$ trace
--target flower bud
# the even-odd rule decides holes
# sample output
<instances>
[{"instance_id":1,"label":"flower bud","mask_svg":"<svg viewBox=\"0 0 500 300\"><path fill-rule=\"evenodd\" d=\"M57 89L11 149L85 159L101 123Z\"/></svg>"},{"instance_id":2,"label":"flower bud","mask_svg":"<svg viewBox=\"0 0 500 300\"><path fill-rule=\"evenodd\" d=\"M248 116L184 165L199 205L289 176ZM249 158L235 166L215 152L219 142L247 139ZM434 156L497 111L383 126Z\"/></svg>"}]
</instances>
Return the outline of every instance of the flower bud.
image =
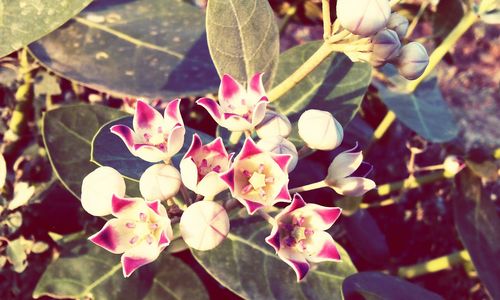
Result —
<instances>
[{"instance_id":1,"label":"flower bud","mask_svg":"<svg viewBox=\"0 0 500 300\"><path fill-rule=\"evenodd\" d=\"M391 11L390 5L388 0L338 0L336 10L338 19L343 27L354 34L367 37L372 35L386 27Z\"/></svg>"},{"instance_id":2,"label":"flower bud","mask_svg":"<svg viewBox=\"0 0 500 300\"><path fill-rule=\"evenodd\" d=\"M417 42L411 42L401 48L399 57L397 59L396 65L400 74L408 80L412 80L416 79L422 75L426 68L429 62L429 57L425 48L423 45Z\"/></svg>"},{"instance_id":3,"label":"flower bud","mask_svg":"<svg viewBox=\"0 0 500 300\"><path fill-rule=\"evenodd\" d=\"M446 177L452 177L454 176L464 168L464 163L460 161L457 157L453 155L448 155L445 159L443 163L444 172Z\"/></svg>"},{"instance_id":4,"label":"flower bud","mask_svg":"<svg viewBox=\"0 0 500 300\"><path fill-rule=\"evenodd\" d=\"M400 39L404 38L407 32L409 25L409 21L403 16L395 12L390 15L390 16L389 20L387 24L387 28L395 31Z\"/></svg>"},{"instance_id":5,"label":"flower bud","mask_svg":"<svg viewBox=\"0 0 500 300\"><path fill-rule=\"evenodd\" d=\"M299 134L302 139L306 142L307 146L313 149L324 150L333 150L341 144L343 137L343 129L339 122L332 116L332 114L326 111L312 109L304 112L299 119L298 124Z\"/></svg>"},{"instance_id":6,"label":"flower bud","mask_svg":"<svg viewBox=\"0 0 500 300\"><path fill-rule=\"evenodd\" d=\"M378 32L372 39L373 49L371 60L372 66L379 67L385 64L385 62L394 58L398 56L401 47L401 43L397 34L395 31L389 29L385 29Z\"/></svg>"},{"instance_id":7,"label":"flower bud","mask_svg":"<svg viewBox=\"0 0 500 300\"><path fill-rule=\"evenodd\" d=\"M288 170L289 174L296 166L298 161L298 153L294 144L286 139L280 136L276 136L272 137L268 137L260 140L256 145L262 150L270 152L277 154L288 154L292 156L292 158L288 166Z\"/></svg>"},{"instance_id":8,"label":"flower bud","mask_svg":"<svg viewBox=\"0 0 500 300\"><path fill-rule=\"evenodd\" d=\"M180 221L180 229L181 235L187 245L194 249L203 251L212 249L219 245L226 237L229 231L230 224L228 215L225 209L219 204L212 201L204 200L191 205L184 211Z\"/></svg>"},{"instance_id":9,"label":"flower bud","mask_svg":"<svg viewBox=\"0 0 500 300\"><path fill-rule=\"evenodd\" d=\"M82 185L81 202L84 209L86 211L90 214L96 216L103 216L111 214L112 210L112 196L115 195L122 198L125 195L126 187L125 181L120 173L114 169L110 167L103 166L98 168L87 175L83 180Z\"/></svg>"},{"instance_id":10,"label":"flower bud","mask_svg":"<svg viewBox=\"0 0 500 300\"><path fill-rule=\"evenodd\" d=\"M161 163L150 166L141 176L139 184L140 191L145 200L149 201L158 200L166 200L176 195L180 189L181 181L181 177L179 171L173 166Z\"/></svg>"},{"instance_id":11,"label":"flower bud","mask_svg":"<svg viewBox=\"0 0 500 300\"><path fill-rule=\"evenodd\" d=\"M260 124L256 128L257 135L262 139L268 137L278 136L287 137L290 135L292 128L291 124L289 120L286 116L273 111L268 110L266 113L264 118Z\"/></svg>"}]
</instances>

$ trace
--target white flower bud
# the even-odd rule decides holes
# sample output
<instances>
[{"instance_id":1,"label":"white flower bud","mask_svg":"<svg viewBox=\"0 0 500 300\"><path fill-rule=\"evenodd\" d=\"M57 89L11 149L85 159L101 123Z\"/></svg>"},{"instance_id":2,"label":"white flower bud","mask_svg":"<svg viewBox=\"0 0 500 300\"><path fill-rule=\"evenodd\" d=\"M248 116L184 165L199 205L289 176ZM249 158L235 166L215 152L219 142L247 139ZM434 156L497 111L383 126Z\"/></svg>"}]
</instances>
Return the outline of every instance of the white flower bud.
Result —
<instances>
[{"instance_id":1,"label":"white flower bud","mask_svg":"<svg viewBox=\"0 0 500 300\"><path fill-rule=\"evenodd\" d=\"M176 195L180 189L181 181L181 176L178 170L172 166L161 163L150 166L141 176L139 186L141 194L146 201L161 200L166 200Z\"/></svg>"},{"instance_id":2,"label":"white flower bud","mask_svg":"<svg viewBox=\"0 0 500 300\"><path fill-rule=\"evenodd\" d=\"M262 138L277 136L287 137L291 134L292 126L289 120L286 116L273 111L268 110L266 113L264 118L260 124L256 128L257 135Z\"/></svg>"},{"instance_id":3,"label":"white flower bud","mask_svg":"<svg viewBox=\"0 0 500 300\"><path fill-rule=\"evenodd\" d=\"M397 34L395 31L389 29L385 29L378 32L372 39L373 49L371 60L372 66L379 67L383 65L388 61L398 56L401 47L401 43Z\"/></svg>"},{"instance_id":4,"label":"white flower bud","mask_svg":"<svg viewBox=\"0 0 500 300\"><path fill-rule=\"evenodd\" d=\"M309 148L321 150L333 150L341 144L343 137L343 129L339 122L332 116L332 114L326 111L312 109L304 112L299 119L298 123L299 135L306 143Z\"/></svg>"},{"instance_id":5,"label":"white flower bud","mask_svg":"<svg viewBox=\"0 0 500 300\"><path fill-rule=\"evenodd\" d=\"M372 35L386 27L388 21L391 13L391 9L388 0L338 0L336 10L338 19L343 27L354 34L367 37Z\"/></svg>"},{"instance_id":6,"label":"white flower bud","mask_svg":"<svg viewBox=\"0 0 500 300\"><path fill-rule=\"evenodd\" d=\"M390 16L389 20L387 24L387 28L395 31L400 39L404 38L407 32L409 25L409 21L403 16L395 12L390 15Z\"/></svg>"},{"instance_id":7,"label":"white flower bud","mask_svg":"<svg viewBox=\"0 0 500 300\"><path fill-rule=\"evenodd\" d=\"M184 211L180 221L180 229L181 235L187 245L194 249L203 251L212 249L219 245L226 237L229 232L230 225L228 215L225 209L219 204L213 201L206 200L195 203L191 205Z\"/></svg>"},{"instance_id":8,"label":"white flower bud","mask_svg":"<svg viewBox=\"0 0 500 300\"><path fill-rule=\"evenodd\" d=\"M423 45L417 42L411 42L401 48L399 57L397 59L396 65L400 74L408 80L412 80L416 79L422 75L426 68L429 62L429 57L425 48Z\"/></svg>"},{"instance_id":9,"label":"white flower bud","mask_svg":"<svg viewBox=\"0 0 500 300\"><path fill-rule=\"evenodd\" d=\"M296 166L298 161L298 153L294 144L286 139L280 136L273 136L275 137L270 137L262 139L256 145L262 150L270 152L277 154L288 154L292 156L292 159L289 164L288 169L289 174Z\"/></svg>"},{"instance_id":10,"label":"white flower bud","mask_svg":"<svg viewBox=\"0 0 500 300\"><path fill-rule=\"evenodd\" d=\"M113 168L104 166L98 168L87 175L83 180L82 185L81 202L84 209L86 211L90 214L96 216L103 216L111 214L112 210L111 202L113 194L119 197L124 197L126 189L126 184L121 174Z\"/></svg>"},{"instance_id":11,"label":"white flower bud","mask_svg":"<svg viewBox=\"0 0 500 300\"><path fill-rule=\"evenodd\" d=\"M454 155L450 155L445 158L445 159L443 163L443 167L445 172L446 177L452 177L454 176L464 168L464 164L455 156Z\"/></svg>"}]
</instances>

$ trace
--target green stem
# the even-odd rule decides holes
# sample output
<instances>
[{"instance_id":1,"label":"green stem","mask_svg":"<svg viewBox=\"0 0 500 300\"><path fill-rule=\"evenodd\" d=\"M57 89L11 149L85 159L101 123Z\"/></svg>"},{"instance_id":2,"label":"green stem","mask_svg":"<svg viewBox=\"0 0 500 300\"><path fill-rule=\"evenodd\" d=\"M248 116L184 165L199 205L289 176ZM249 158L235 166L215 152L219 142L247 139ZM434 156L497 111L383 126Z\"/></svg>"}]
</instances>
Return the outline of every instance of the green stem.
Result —
<instances>
[{"instance_id":1,"label":"green stem","mask_svg":"<svg viewBox=\"0 0 500 300\"><path fill-rule=\"evenodd\" d=\"M304 192L304 191L308 191L320 188L326 187L328 186L326 182L323 180L318 182L291 189L289 191L290 194Z\"/></svg>"},{"instance_id":2,"label":"green stem","mask_svg":"<svg viewBox=\"0 0 500 300\"><path fill-rule=\"evenodd\" d=\"M17 136L25 134L28 130L28 123L31 117L33 106L33 82L31 68L29 62L27 49L23 48L19 53L19 72L22 76L22 82L15 94L16 106L9 123L9 130Z\"/></svg>"},{"instance_id":3,"label":"green stem","mask_svg":"<svg viewBox=\"0 0 500 300\"><path fill-rule=\"evenodd\" d=\"M312 56L293 73L287 78L268 92L268 98L270 102L274 101L281 97L294 87L324 61L334 50L329 44L324 43Z\"/></svg>"},{"instance_id":4,"label":"green stem","mask_svg":"<svg viewBox=\"0 0 500 300\"><path fill-rule=\"evenodd\" d=\"M381 139L396 119L396 114L392 111L389 110L386 114L384 118L375 130L373 134L373 139L376 141Z\"/></svg>"},{"instance_id":5,"label":"green stem","mask_svg":"<svg viewBox=\"0 0 500 300\"><path fill-rule=\"evenodd\" d=\"M418 276L436 272L448 269L455 265L466 262L471 261L470 255L467 250L461 250L448 255L444 256L422 263L417 264L412 266L400 267L398 270L398 276L406 278L413 278Z\"/></svg>"},{"instance_id":6,"label":"green stem","mask_svg":"<svg viewBox=\"0 0 500 300\"><path fill-rule=\"evenodd\" d=\"M229 139L229 143L232 145L236 145L239 141L240 140L242 135L243 135L243 132L231 132Z\"/></svg>"},{"instance_id":7,"label":"green stem","mask_svg":"<svg viewBox=\"0 0 500 300\"><path fill-rule=\"evenodd\" d=\"M451 178L442 171L438 171L440 172L435 172L420 176L412 176L400 181L384 184L377 187L377 192L379 196L385 196L391 193L391 192L398 191L402 189L412 189L417 188L425 184L431 183L443 179Z\"/></svg>"},{"instance_id":8,"label":"green stem","mask_svg":"<svg viewBox=\"0 0 500 300\"><path fill-rule=\"evenodd\" d=\"M500 159L500 148L498 148L494 150L493 155L495 159Z\"/></svg>"}]
</instances>

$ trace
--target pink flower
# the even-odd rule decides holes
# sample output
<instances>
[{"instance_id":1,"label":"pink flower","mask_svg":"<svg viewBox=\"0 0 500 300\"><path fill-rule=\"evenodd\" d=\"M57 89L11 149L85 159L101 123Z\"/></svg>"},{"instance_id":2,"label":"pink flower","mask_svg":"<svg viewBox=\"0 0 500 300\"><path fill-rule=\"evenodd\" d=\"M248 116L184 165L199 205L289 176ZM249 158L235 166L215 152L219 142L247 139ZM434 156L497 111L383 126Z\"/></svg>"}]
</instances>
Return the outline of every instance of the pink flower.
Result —
<instances>
[{"instance_id":1,"label":"pink flower","mask_svg":"<svg viewBox=\"0 0 500 300\"><path fill-rule=\"evenodd\" d=\"M266 242L273 247L280 258L294 269L298 281L304 278L310 269L309 261L315 263L325 261L340 261L340 255L337 249L334 241L330 234L324 231L331 227L341 214L341 209L337 207L326 207L315 204L306 204L299 194L295 194L292 203L278 214L275 218L276 223L273 227L270 235L266 238Z\"/></svg>"},{"instance_id":2,"label":"pink flower","mask_svg":"<svg viewBox=\"0 0 500 300\"><path fill-rule=\"evenodd\" d=\"M357 197L363 195L370 190L374 189L376 186L375 182L363 177L372 170L369 164L363 162L363 155L361 151L357 151L358 147L357 144L355 147L339 154L335 157L328 169L328 174L325 180L328 186L329 186L341 195ZM355 176L351 176L362 164L369 165L368 172L360 177Z\"/></svg>"},{"instance_id":3,"label":"pink flower","mask_svg":"<svg viewBox=\"0 0 500 300\"><path fill-rule=\"evenodd\" d=\"M221 174L221 178L226 182L233 196L245 206L250 214L263 207L272 206L278 202L290 202L290 196L288 190L288 181L289 181L287 169L292 157L287 154L276 154L264 151L258 148L251 138L247 138L240 152L236 158L231 168L226 172Z\"/></svg>"},{"instance_id":4,"label":"pink flower","mask_svg":"<svg viewBox=\"0 0 500 300\"><path fill-rule=\"evenodd\" d=\"M223 75L219 91L219 105L215 100L208 98L200 98L197 103L205 108L219 125L226 128L231 131L241 131L254 129L264 118L268 101L265 92L262 81L262 73L257 73L251 79L246 90L229 75Z\"/></svg>"},{"instance_id":5,"label":"pink flower","mask_svg":"<svg viewBox=\"0 0 500 300\"><path fill-rule=\"evenodd\" d=\"M149 162L158 162L164 160L168 160L176 154L183 147L185 130L179 106L180 104L180 99L176 99L168 103L163 116L156 110L145 102L141 101L137 101L135 113L133 119L133 130L127 126L123 125L116 125L111 128L111 132L120 137L133 155Z\"/></svg>"},{"instance_id":6,"label":"pink flower","mask_svg":"<svg viewBox=\"0 0 500 300\"><path fill-rule=\"evenodd\" d=\"M116 217L108 221L100 231L89 238L95 244L115 254L122 254L121 259L124 277L128 277L138 268L155 260L163 249L168 246L173 236L170 220L164 207L157 201L147 202L140 198L121 198L113 195L112 200L112 214Z\"/></svg>"},{"instance_id":7,"label":"pink flower","mask_svg":"<svg viewBox=\"0 0 500 300\"><path fill-rule=\"evenodd\" d=\"M227 153L221 138L216 139L207 145L203 145L202 141L198 135L194 134L191 146L182 159L180 164L181 178L185 186L197 194L210 197L214 196L227 188L227 186L224 181L220 179L219 174L228 170L230 165L230 160L232 156Z\"/></svg>"}]
</instances>

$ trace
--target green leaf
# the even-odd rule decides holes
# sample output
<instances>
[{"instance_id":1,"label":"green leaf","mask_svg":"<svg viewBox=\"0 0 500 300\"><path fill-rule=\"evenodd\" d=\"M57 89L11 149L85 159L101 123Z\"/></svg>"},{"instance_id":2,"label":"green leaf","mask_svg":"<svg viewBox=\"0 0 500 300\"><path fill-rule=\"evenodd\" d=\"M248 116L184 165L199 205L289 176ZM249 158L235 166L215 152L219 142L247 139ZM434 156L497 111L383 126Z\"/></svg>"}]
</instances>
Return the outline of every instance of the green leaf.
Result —
<instances>
[{"instance_id":1,"label":"green leaf","mask_svg":"<svg viewBox=\"0 0 500 300\"><path fill-rule=\"evenodd\" d=\"M240 82L247 82L256 72L265 72L264 80L266 88L270 86L275 75L279 54L279 32L274 13L267 0L212 0L208 2L206 23L208 44L211 56L220 76L227 73Z\"/></svg>"},{"instance_id":2,"label":"green leaf","mask_svg":"<svg viewBox=\"0 0 500 300\"><path fill-rule=\"evenodd\" d=\"M192 250L195 257L198 261L215 279L238 295L246 299L341 299L341 285L344 278L357 272L348 255L342 247L338 246L342 259L341 263L329 262L318 264L317 268L312 268L307 276L301 283L297 283L294 271L276 255L274 249L264 242L264 238L269 235L271 229L269 224L261 221L257 216L243 219L236 219L231 221L231 230L226 240L216 248L210 251L198 251Z\"/></svg>"},{"instance_id":3,"label":"green leaf","mask_svg":"<svg viewBox=\"0 0 500 300\"><path fill-rule=\"evenodd\" d=\"M91 155L91 143L94 136L102 125L110 121L128 114L111 108L98 105L94 105L78 104L65 106L49 111L44 115L43 122L43 137L50 161L57 176L66 188L78 198L81 193L81 184L84 177L93 170L98 166L90 161ZM127 191L132 194L137 193L138 189L138 184L127 180Z\"/></svg>"},{"instance_id":4,"label":"green leaf","mask_svg":"<svg viewBox=\"0 0 500 300\"><path fill-rule=\"evenodd\" d=\"M387 300L398 300L402 299L409 300L438 300L443 298L440 296L416 285L396 277L391 276L378 272L362 272L346 277L342 288L345 299Z\"/></svg>"},{"instance_id":5,"label":"green leaf","mask_svg":"<svg viewBox=\"0 0 500 300\"><path fill-rule=\"evenodd\" d=\"M30 46L31 53L45 66L57 74L97 90L121 96L128 96L152 98L170 98L196 94L202 94L216 90L219 80L210 58L206 40L203 11L185 1L173 0L137 0L135 1L96 1L63 27Z\"/></svg>"},{"instance_id":6,"label":"green leaf","mask_svg":"<svg viewBox=\"0 0 500 300\"><path fill-rule=\"evenodd\" d=\"M91 157L92 161L100 165L113 167L123 175L133 179L139 180L143 172L152 164L132 155L126 146L120 138L110 132L110 128L115 125L121 124L133 128L133 116L128 116L110 122L101 127L95 136L92 142L92 152ZM181 159L190 147L192 141L192 137L194 133L198 134L204 143L210 143L215 137L185 126L186 132L183 147L172 159L174 165L178 167Z\"/></svg>"},{"instance_id":7,"label":"green leaf","mask_svg":"<svg viewBox=\"0 0 500 300\"><path fill-rule=\"evenodd\" d=\"M69 19L80 12L84 8L93 0L41 0L19 1L21 0L10 1L0 0L0 35L2 39L0 46L0 57L5 56L38 39L59 27Z\"/></svg>"},{"instance_id":8,"label":"green leaf","mask_svg":"<svg viewBox=\"0 0 500 300\"><path fill-rule=\"evenodd\" d=\"M421 136L430 141L440 143L449 141L455 138L458 133L458 127L450 110L440 91L436 76L432 76L424 80L413 93L409 93L404 90L408 81L398 74L394 66L390 65L386 65L382 71L397 85L393 87L389 87L377 81L374 82L378 90L379 96L389 109L395 113L400 121Z\"/></svg>"},{"instance_id":9,"label":"green leaf","mask_svg":"<svg viewBox=\"0 0 500 300\"><path fill-rule=\"evenodd\" d=\"M97 299L209 299L202 283L193 271L178 259L164 253L163 252L156 262L141 268L126 280L123 276L119 256L110 253L85 241L83 245L79 244L71 249L56 261L49 265L39 281L33 293L33 298L39 298L43 296L47 296L59 299L65 298L78 299L86 298Z\"/></svg>"},{"instance_id":10,"label":"green leaf","mask_svg":"<svg viewBox=\"0 0 500 300\"><path fill-rule=\"evenodd\" d=\"M22 236L15 240L9 242L6 249L6 255L9 261L13 266L13 270L18 273L22 273L28 265L27 258L27 253L26 249L31 248L33 241L27 240Z\"/></svg>"},{"instance_id":11,"label":"green leaf","mask_svg":"<svg viewBox=\"0 0 500 300\"><path fill-rule=\"evenodd\" d=\"M371 79L371 68L368 64L360 63L352 63L348 57L342 54L333 54L323 62L297 85L273 103L279 113L289 115L292 122L298 120L299 114L307 109L319 109L331 112L338 121L344 126L352 119L358 110ZM290 49L281 54L276 77L276 83L283 81L301 65L321 46L322 42L310 42Z\"/></svg>"},{"instance_id":12,"label":"green leaf","mask_svg":"<svg viewBox=\"0 0 500 300\"><path fill-rule=\"evenodd\" d=\"M454 217L457 230L462 241L469 253L480 278L490 295L492 299L500 299L500 266L498 263L498 257L500 257L500 220L498 217L496 206L491 200L492 192L482 186L482 182L480 177L474 175L469 169L465 169L456 177L457 181L458 189L453 201L454 207Z\"/></svg>"}]
</instances>

